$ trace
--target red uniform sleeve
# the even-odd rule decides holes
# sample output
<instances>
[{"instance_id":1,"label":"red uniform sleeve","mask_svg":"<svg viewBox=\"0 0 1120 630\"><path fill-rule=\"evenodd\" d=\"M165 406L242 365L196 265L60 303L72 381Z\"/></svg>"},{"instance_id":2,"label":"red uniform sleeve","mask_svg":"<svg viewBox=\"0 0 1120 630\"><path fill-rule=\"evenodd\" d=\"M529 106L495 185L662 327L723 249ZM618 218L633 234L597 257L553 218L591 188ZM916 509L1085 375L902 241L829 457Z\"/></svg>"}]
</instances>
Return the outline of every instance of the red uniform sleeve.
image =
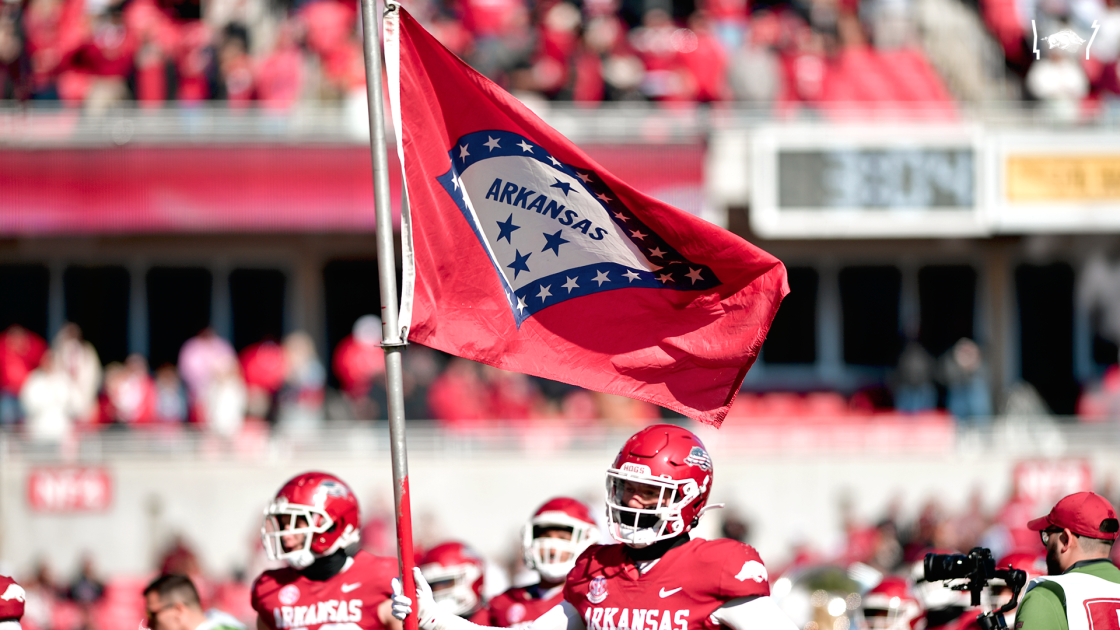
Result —
<instances>
[{"instance_id":1,"label":"red uniform sleeve","mask_svg":"<svg viewBox=\"0 0 1120 630\"><path fill-rule=\"evenodd\" d=\"M269 628L273 628L273 617L267 607L261 599L261 592L262 582L268 579L266 574L262 574L255 579L252 585L250 602L253 609Z\"/></svg>"},{"instance_id":2,"label":"red uniform sleeve","mask_svg":"<svg viewBox=\"0 0 1120 630\"><path fill-rule=\"evenodd\" d=\"M15 581L8 577L0 576L0 621L20 620L23 615L25 603L25 593L23 588L18 585Z\"/></svg>"},{"instance_id":3,"label":"red uniform sleeve","mask_svg":"<svg viewBox=\"0 0 1120 630\"><path fill-rule=\"evenodd\" d=\"M729 539L713 541L707 551L712 559L711 565L723 565L720 573L717 593L721 599L729 600L742 597L769 595L769 583L767 571L757 551L748 545Z\"/></svg>"}]
</instances>

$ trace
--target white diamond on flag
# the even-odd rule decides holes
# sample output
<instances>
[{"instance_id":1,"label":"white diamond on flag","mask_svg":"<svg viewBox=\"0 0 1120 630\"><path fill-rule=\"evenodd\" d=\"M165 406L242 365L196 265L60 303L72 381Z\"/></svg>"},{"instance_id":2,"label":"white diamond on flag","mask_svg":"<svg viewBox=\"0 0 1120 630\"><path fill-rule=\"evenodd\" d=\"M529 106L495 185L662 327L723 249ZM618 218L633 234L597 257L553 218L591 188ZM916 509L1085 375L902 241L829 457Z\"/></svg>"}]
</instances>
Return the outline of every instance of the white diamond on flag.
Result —
<instances>
[{"instance_id":1,"label":"white diamond on flag","mask_svg":"<svg viewBox=\"0 0 1120 630\"><path fill-rule=\"evenodd\" d=\"M526 318L555 304L595 293L633 287L680 291L706 290L721 284L709 268L689 262L623 205L593 171L572 169L524 136L507 131L485 130L461 136L449 153L452 167L437 179L460 210L486 251L500 280L518 328ZM684 271L691 264L693 283L666 283L653 272ZM663 266L650 261L645 252L672 256L673 263ZM566 288L565 292L551 293L551 286Z\"/></svg>"}]
</instances>

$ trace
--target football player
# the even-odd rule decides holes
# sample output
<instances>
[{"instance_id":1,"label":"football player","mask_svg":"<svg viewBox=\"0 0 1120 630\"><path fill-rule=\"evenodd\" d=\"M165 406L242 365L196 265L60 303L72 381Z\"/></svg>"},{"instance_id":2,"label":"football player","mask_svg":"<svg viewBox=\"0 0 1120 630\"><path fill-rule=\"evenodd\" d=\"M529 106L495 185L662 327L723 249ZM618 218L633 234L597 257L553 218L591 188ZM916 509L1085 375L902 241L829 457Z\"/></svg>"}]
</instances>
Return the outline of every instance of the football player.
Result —
<instances>
[{"instance_id":1,"label":"football player","mask_svg":"<svg viewBox=\"0 0 1120 630\"><path fill-rule=\"evenodd\" d=\"M862 619L859 627L863 630L923 630L926 626L925 612L905 578L894 576L887 576L862 598L861 615Z\"/></svg>"},{"instance_id":2,"label":"football player","mask_svg":"<svg viewBox=\"0 0 1120 630\"><path fill-rule=\"evenodd\" d=\"M706 448L692 432L673 425L655 425L639 431L625 443L607 474L607 514L610 534L622 545L592 545L578 558L565 583L562 602L529 625L532 630L717 630L721 625L736 630L794 630L795 626L770 598L767 572L756 550L742 543L727 539L707 541L688 537L706 508L712 485L713 465ZM476 630L473 625L436 607L422 575L417 571L418 622L423 630ZM399 581L394 583L393 614L402 619L412 612L412 600L400 593Z\"/></svg>"},{"instance_id":3,"label":"football player","mask_svg":"<svg viewBox=\"0 0 1120 630\"><path fill-rule=\"evenodd\" d=\"M483 596L485 566L481 558L467 546L459 542L446 542L434 547L424 554L418 563L418 567L431 589L435 601L443 610L478 623L485 623L486 617Z\"/></svg>"},{"instance_id":4,"label":"football player","mask_svg":"<svg viewBox=\"0 0 1120 630\"><path fill-rule=\"evenodd\" d=\"M15 582L12 578L0 575L0 630L21 630L20 620L23 616L26 598L24 589Z\"/></svg>"},{"instance_id":5,"label":"football player","mask_svg":"<svg viewBox=\"0 0 1120 630\"><path fill-rule=\"evenodd\" d=\"M391 614L389 580L398 574L397 559L377 557L359 549L359 506L352 490L336 476L320 472L307 472L286 482L265 510L261 535L269 559L286 561L288 567L264 572L253 584L251 602L258 615L257 630L282 630L292 628L304 630L400 630L401 625Z\"/></svg>"},{"instance_id":6,"label":"football player","mask_svg":"<svg viewBox=\"0 0 1120 630\"><path fill-rule=\"evenodd\" d=\"M522 550L526 567L537 571L540 577L539 582L528 586L514 587L495 597L488 604L487 625L499 627L524 627L558 604L563 600L563 586L567 575L574 566L578 557L585 549L598 542L600 535L598 527L585 504L569 497L558 497L548 501L537 510L522 530Z\"/></svg>"}]
</instances>

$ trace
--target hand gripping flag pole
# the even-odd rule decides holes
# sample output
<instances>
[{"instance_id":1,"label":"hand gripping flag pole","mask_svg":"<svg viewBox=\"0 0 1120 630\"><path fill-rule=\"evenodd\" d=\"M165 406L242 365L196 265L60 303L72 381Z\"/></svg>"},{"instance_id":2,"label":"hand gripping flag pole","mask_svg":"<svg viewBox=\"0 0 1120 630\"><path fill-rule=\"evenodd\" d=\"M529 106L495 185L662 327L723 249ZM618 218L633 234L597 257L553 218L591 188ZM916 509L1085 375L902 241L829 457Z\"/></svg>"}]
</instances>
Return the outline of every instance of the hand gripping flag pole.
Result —
<instances>
[{"instance_id":1,"label":"hand gripping flag pole","mask_svg":"<svg viewBox=\"0 0 1120 630\"><path fill-rule=\"evenodd\" d=\"M385 352L387 390L399 568L404 593L415 593L415 585L413 576L414 558L407 458L407 447L403 399L402 352L407 342L407 333L399 326L393 231L390 209L389 190L379 33L375 12L375 0L361 0L363 39L375 205L383 341L382 346ZM419 630L416 615L411 615L404 620L405 630ZM407 197L402 194L402 204L407 204ZM408 304L412 298L406 297L404 301ZM410 283L406 280L406 293Z\"/></svg>"}]
</instances>

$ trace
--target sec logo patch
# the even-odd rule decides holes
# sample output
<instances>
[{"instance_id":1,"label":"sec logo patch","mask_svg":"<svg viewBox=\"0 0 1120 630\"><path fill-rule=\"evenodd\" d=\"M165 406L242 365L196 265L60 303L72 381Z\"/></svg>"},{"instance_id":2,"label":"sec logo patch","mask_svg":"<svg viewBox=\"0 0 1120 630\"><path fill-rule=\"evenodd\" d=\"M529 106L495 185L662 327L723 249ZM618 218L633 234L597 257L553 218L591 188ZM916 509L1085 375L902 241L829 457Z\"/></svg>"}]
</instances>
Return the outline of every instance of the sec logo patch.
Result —
<instances>
[{"instance_id":1,"label":"sec logo patch","mask_svg":"<svg viewBox=\"0 0 1120 630\"><path fill-rule=\"evenodd\" d=\"M300 599L300 590L294 585L287 585L280 590L278 596L279 601L284 605L293 605Z\"/></svg>"}]
</instances>

